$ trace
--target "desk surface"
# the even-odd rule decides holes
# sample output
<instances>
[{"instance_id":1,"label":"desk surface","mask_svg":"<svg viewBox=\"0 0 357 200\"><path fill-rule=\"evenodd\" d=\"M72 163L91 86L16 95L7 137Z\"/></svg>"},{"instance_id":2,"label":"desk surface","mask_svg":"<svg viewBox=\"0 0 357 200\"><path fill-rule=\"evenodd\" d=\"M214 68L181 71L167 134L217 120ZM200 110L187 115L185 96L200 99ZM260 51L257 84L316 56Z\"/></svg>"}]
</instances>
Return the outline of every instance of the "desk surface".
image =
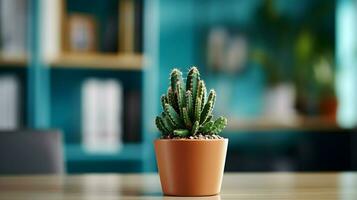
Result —
<instances>
[{"instance_id":1,"label":"desk surface","mask_svg":"<svg viewBox=\"0 0 357 200\"><path fill-rule=\"evenodd\" d=\"M99 174L101 175L51 176L18 176L0 177L0 199L12 200L33 199L39 200L44 199L69 199L71 200L84 199L116 200L121 199L186 199L175 197L166 197L162 196L159 179L156 174L147 174L143 175L137 174L122 175L114 174ZM201 197L196 199L218 200L216 199L325 199L339 199L348 200L357 199L357 173L254 173L227 173L224 177L221 194L219 196Z\"/></svg>"}]
</instances>

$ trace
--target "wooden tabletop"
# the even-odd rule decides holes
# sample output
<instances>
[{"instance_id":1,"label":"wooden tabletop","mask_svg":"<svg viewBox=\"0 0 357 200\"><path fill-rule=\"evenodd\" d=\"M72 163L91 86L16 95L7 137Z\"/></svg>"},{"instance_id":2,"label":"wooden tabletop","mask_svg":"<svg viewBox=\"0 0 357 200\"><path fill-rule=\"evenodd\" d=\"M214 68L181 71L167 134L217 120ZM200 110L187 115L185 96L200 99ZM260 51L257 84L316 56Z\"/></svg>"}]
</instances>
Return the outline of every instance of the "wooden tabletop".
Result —
<instances>
[{"instance_id":1,"label":"wooden tabletop","mask_svg":"<svg viewBox=\"0 0 357 200\"><path fill-rule=\"evenodd\" d=\"M82 199L97 200L155 199L175 200L184 198L162 196L159 179L157 174L146 174L142 175L138 174L123 175L113 174L95 175L39 176L16 176L0 177L0 200L11 200L34 199L38 200L61 199L68 199L73 200ZM224 177L221 194L217 196L194 198L203 200L234 199L332 199L353 200L357 199L357 173L227 173ZM194 199L190 197L186 199Z\"/></svg>"}]
</instances>

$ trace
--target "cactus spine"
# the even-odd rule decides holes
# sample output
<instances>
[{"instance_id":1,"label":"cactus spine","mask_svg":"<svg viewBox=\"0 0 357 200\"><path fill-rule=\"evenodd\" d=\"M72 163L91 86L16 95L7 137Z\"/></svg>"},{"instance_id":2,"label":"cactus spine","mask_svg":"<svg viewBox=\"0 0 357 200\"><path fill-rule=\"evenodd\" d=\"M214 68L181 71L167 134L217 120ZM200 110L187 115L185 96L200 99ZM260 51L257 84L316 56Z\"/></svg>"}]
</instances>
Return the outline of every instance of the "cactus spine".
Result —
<instances>
[{"instance_id":1,"label":"cactus spine","mask_svg":"<svg viewBox=\"0 0 357 200\"><path fill-rule=\"evenodd\" d=\"M155 124L163 136L175 137L186 137L198 134L206 135L219 134L224 129L227 124L227 119L221 116L214 121L212 113L216 99L216 94L214 90L211 89L206 100L207 90L204 81L200 79L200 75L198 70L196 67L192 67L189 71L187 76L186 85L183 81L182 74L178 69L173 69L170 75L170 85L166 94L161 96L161 103L164 112L159 116L156 117Z\"/></svg>"}]
</instances>

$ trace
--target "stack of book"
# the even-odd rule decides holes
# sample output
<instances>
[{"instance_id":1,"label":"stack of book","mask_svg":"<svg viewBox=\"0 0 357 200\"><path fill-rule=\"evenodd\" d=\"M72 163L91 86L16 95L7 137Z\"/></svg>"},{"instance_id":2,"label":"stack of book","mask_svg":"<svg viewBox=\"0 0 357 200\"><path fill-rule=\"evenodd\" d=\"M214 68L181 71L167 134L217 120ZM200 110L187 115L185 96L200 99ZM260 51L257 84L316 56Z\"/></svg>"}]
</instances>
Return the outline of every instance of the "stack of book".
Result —
<instances>
[{"instance_id":1,"label":"stack of book","mask_svg":"<svg viewBox=\"0 0 357 200\"><path fill-rule=\"evenodd\" d=\"M20 113L19 105L20 107L19 100L19 83L18 79L14 76L8 75L2 75L4 76L0 76L0 130L13 130L18 128L19 126L19 111Z\"/></svg>"},{"instance_id":2,"label":"stack of book","mask_svg":"<svg viewBox=\"0 0 357 200\"><path fill-rule=\"evenodd\" d=\"M0 38L1 56L5 58L15 58L22 57L26 52L26 34L27 18L28 20L27 13L27 0L0 0Z\"/></svg>"},{"instance_id":3,"label":"stack of book","mask_svg":"<svg viewBox=\"0 0 357 200\"><path fill-rule=\"evenodd\" d=\"M118 81L110 79L102 80L94 78L90 78L85 81L82 86L82 145L87 152L98 153L107 153L116 152L120 150L122 142L122 119L123 91L122 86Z\"/></svg>"}]
</instances>

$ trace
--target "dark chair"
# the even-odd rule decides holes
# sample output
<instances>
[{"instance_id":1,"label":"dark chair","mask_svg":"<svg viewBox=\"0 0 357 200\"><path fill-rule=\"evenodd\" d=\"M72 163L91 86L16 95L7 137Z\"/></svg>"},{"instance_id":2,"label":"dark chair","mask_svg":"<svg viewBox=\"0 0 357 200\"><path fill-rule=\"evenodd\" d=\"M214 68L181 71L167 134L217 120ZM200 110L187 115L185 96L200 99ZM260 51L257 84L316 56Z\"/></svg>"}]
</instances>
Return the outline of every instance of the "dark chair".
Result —
<instances>
[{"instance_id":1,"label":"dark chair","mask_svg":"<svg viewBox=\"0 0 357 200\"><path fill-rule=\"evenodd\" d=\"M59 131L0 131L0 174L59 174L64 172L64 167L62 135Z\"/></svg>"}]
</instances>

